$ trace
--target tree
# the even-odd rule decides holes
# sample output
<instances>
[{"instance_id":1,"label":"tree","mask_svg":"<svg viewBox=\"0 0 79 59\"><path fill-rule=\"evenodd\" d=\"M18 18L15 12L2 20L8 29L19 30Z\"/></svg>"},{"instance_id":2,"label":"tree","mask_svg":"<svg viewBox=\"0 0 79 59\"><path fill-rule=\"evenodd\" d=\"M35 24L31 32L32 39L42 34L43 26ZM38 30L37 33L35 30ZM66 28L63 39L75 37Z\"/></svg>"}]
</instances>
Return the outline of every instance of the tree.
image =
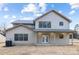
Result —
<instances>
[{"instance_id":1,"label":"tree","mask_svg":"<svg viewBox=\"0 0 79 59\"><path fill-rule=\"evenodd\" d=\"M79 38L79 24L76 24L74 28L75 32L74 34L74 38Z\"/></svg>"},{"instance_id":2,"label":"tree","mask_svg":"<svg viewBox=\"0 0 79 59\"><path fill-rule=\"evenodd\" d=\"M75 31L78 31L79 29L79 24L76 24L74 28Z\"/></svg>"},{"instance_id":3,"label":"tree","mask_svg":"<svg viewBox=\"0 0 79 59\"><path fill-rule=\"evenodd\" d=\"M4 22L1 27L1 34L5 36L6 32L6 24Z\"/></svg>"}]
</instances>

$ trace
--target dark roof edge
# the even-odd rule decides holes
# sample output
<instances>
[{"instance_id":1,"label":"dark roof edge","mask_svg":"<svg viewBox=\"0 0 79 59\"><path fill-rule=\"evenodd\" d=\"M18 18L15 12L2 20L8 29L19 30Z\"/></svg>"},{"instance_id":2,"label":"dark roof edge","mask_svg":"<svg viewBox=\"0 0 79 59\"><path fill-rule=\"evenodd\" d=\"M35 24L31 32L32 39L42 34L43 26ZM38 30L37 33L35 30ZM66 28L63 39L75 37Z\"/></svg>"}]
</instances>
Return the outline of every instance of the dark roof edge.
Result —
<instances>
[{"instance_id":1,"label":"dark roof edge","mask_svg":"<svg viewBox=\"0 0 79 59\"><path fill-rule=\"evenodd\" d=\"M67 30L61 29L63 31L60 31L60 29L56 29L48 30L50 29L46 30L42 30L36 29L38 30L34 29L33 31L38 32L73 32L74 33L76 31L69 29L68 28Z\"/></svg>"},{"instance_id":2,"label":"dark roof edge","mask_svg":"<svg viewBox=\"0 0 79 59\"><path fill-rule=\"evenodd\" d=\"M35 22L33 20L27 20L30 21L33 21L34 22L32 23L30 23L28 22L28 23L16 22L15 21L27 21L25 20L16 20L14 21L10 23L13 24L34 24L34 23Z\"/></svg>"},{"instance_id":3,"label":"dark roof edge","mask_svg":"<svg viewBox=\"0 0 79 59\"><path fill-rule=\"evenodd\" d=\"M35 21L39 19L48 14L51 12L53 12L57 14L62 17L69 22L70 22L72 21L65 16L55 10L51 10L42 15L38 17L33 21Z\"/></svg>"},{"instance_id":4,"label":"dark roof edge","mask_svg":"<svg viewBox=\"0 0 79 59\"><path fill-rule=\"evenodd\" d=\"M34 22L33 24L31 23L11 23L14 25L21 24L25 25L23 24L30 25L34 25Z\"/></svg>"},{"instance_id":5,"label":"dark roof edge","mask_svg":"<svg viewBox=\"0 0 79 59\"><path fill-rule=\"evenodd\" d=\"M21 26L22 26L31 30L32 30L34 29L30 28L27 26L21 24L16 26L15 26L11 28L9 28L5 31L8 32L9 30L13 30L13 29L18 27Z\"/></svg>"}]
</instances>

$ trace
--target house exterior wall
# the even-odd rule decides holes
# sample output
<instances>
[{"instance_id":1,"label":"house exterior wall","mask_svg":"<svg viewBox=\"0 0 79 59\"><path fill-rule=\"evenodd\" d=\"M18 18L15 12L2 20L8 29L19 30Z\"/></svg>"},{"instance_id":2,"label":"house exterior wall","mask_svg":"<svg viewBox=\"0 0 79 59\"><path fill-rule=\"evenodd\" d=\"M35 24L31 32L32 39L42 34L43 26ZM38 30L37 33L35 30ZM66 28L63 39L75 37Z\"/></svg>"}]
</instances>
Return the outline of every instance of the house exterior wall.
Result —
<instances>
[{"instance_id":1,"label":"house exterior wall","mask_svg":"<svg viewBox=\"0 0 79 59\"><path fill-rule=\"evenodd\" d=\"M32 31L31 29L26 28L22 26L20 26L18 27L6 32L6 40L12 40L13 44L16 45L24 45L33 44L31 45L36 44L34 45L39 44L43 44L40 42L42 42L41 38L42 40L42 35L37 32ZM53 12L50 13L39 19L35 21L35 28L33 24L33 26L30 25L26 25L26 27L29 26L27 27L31 28L35 29L33 28L38 29L42 29L40 30L45 29L69 29L69 22L55 13ZM50 37L48 44L57 45L64 45L69 44L69 33L62 33L64 34L64 38L63 39L59 39L58 34L59 33L48 32L50 33L47 33ZM15 41L14 38L14 34L28 34L28 41ZM39 21L50 21L51 23L51 28L39 28ZM59 22L63 22L65 24L63 26L59 26ZM15 27L17 26L15 25L14 25ZM43 33L42 32L42 34L43 34Z\"/></svg>"},{"instance_id":2,"label":"house exterior wall","mask_svg":"<svg viewBox=\"0 0 79 59\"><path fill-rule=\"evenodd\" d=\"M51 29L69 29L69 22L63 18L53 12L50 13L41 18L37 20L36 19L35 25L35 29L40 29L39 26L39 21L50 21L51 23ZM59 22L62 22L60 21L64 22L64 26L59 26ZM43 29L42 27L41 29ZM47 29L47 28L46 27L46 29Z\"/></svg>"},{"instance_id":3,"label":"house exterior wall","mask_svg":"<svg viewBox=\"0 0 79 59\"><path fill-rule=\"evenodd\" d=\"M32 45L30 44L35 45L40 45L38 44L44 45L45 45L45 44L43 44L42 43L42 34L46 34L50 36L49 37L48 44L46 44L47 45L68 45L69 43L69 34L71 33L63 33L64 37L63 39L59 39L58 34L60 33L54 33L52 32L50 33L51 32L47 33L49 32L45 33L47 32L43 33L41 32L37 33L32 31L32 30L25 28L21 26L22 27L18 27L12 30L7 32L6 35L6 39L8 40L12 40L14 46L15 45ZM15 41L14 38L14 34L17 34L15 33L20 34L28 34L28 41Z\"/></svg>"},{"instance_id":4,"label":"house exterior wall","mask_svg":"<svg viewBox=\"0 0 79 59\"><path fill-rule=\"evenodd\" d=\"M65 33L63 33L64 37L65 38L61 39L59 38L57 33L54 33L55 37L55 38L52 43L52 39L50 42L55 45L65 45L69 44L69 34ZM51 35L51 37L52 37L52 36Z\"/></svg>"},{"instance_id":5,"label":"house exterior wall","mask_svg":"<svg viewBox=\"0 0 79 59\"><path fill-rule=\"evenodd\" d=\"M36 37L35 33L31 30L27 28L25 28L21 26L16 28L12 30L11 30L6 33L6 39L8 40L12 40L13 44L18 45L19 45L22 44L20 45L25 44L35 44L36 42ZM15 41L14 38L14 34L28 34L28 41Z\"/></svg>"}]
</instances>

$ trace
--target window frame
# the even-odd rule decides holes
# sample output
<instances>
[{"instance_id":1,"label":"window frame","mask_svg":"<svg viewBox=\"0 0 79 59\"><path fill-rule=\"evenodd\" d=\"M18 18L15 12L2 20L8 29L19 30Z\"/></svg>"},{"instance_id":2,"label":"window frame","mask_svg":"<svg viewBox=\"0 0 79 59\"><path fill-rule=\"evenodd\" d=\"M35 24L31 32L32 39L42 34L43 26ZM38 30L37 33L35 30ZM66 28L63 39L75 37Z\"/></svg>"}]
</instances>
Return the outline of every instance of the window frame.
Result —
<instances>
[{"instance_id":1,"label":"window frame","mask_svg":"<svg viewBox=\"0 0 79 59\"><path fill-rule=\"evenodd\" d=\"M59 39L63 39L64 38L64 34L60 33L59 35Z\"/></svg>"},{"instance_id":2,"label":"window frame","mask_svg":"<svg viewBox=\"0 0 79 59\"><path fill-rule=\"evenodd\" d=\"M28 41L28 38L28 34L26 34L25 33L23 37L24 39L22 40L26 41ZM25 36L26 37L27 37L26 40L25 39ZM27 35L27 36L26 36L25 35Z\"/></svg>"},{"instance_id":3,"label":"window frame","mask_svg":"<svg viewBox=\"0 0 79 59\"><path fill-rule=\"evenodd\" d=\"M73 34L69 34L69 39L72 39L73 38Z\"/></svg>"},{"instance_id":4,"label":"window frame","mask_svg":"<svg viewBox=\"0 0 79 59\"><path fill-rule=\"evenodd\" d=\"M14 40L17 41L29 41L28 40L28 34L18 34L14 34ZM27 38L26 40L25 39L25 37ZM25 36L24 35L25 35L27 36ZM17 37L17 40L16 39Z\"/></svg>"},{"instance_id":5,"label":"window frame","mask_svg":"<svg viewBox=\"0 0 79 59\"><path fill-rule=\"evenodd\" d=\"M49 21L39 21L39 28L51 28L51 22Z\"/></svg>"},{"instance_id":6,"label":"window frame","mask_svg":"<svg viewBox=\"0 0 79 59\"><path fill-rule=\"evenodd\" d=\"M64 24L63 20L62 22L61 20L59 23L59 26L63 26Z\"/></svg>"}]
</instances>

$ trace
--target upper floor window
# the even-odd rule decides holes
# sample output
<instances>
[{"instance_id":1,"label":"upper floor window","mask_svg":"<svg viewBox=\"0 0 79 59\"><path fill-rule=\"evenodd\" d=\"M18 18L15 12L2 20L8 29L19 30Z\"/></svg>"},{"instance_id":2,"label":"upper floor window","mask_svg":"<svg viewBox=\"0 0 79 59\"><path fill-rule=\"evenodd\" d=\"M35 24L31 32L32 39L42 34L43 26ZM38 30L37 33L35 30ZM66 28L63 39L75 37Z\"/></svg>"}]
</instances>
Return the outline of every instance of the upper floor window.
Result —
<instances>
[{"instance_id":1,"label":"upper floor window","mask_svg":"<svg viewBox=\"0 0 79 59\"><path fill-rule=\"evenodd\" d=\"M40 21L39 24L39 28L51 28L51 22L47 21Z\"/></svg>"},{"instance_id":2,"label":"upper floor window","mask_svg":"<svg viewBox=\"0 0 79 59\"><path fill-rule=\"evenodd\" d=\"M59 22L59 26L63 26L64 25L63 22Z\"/></svg>"}]
</instances>

